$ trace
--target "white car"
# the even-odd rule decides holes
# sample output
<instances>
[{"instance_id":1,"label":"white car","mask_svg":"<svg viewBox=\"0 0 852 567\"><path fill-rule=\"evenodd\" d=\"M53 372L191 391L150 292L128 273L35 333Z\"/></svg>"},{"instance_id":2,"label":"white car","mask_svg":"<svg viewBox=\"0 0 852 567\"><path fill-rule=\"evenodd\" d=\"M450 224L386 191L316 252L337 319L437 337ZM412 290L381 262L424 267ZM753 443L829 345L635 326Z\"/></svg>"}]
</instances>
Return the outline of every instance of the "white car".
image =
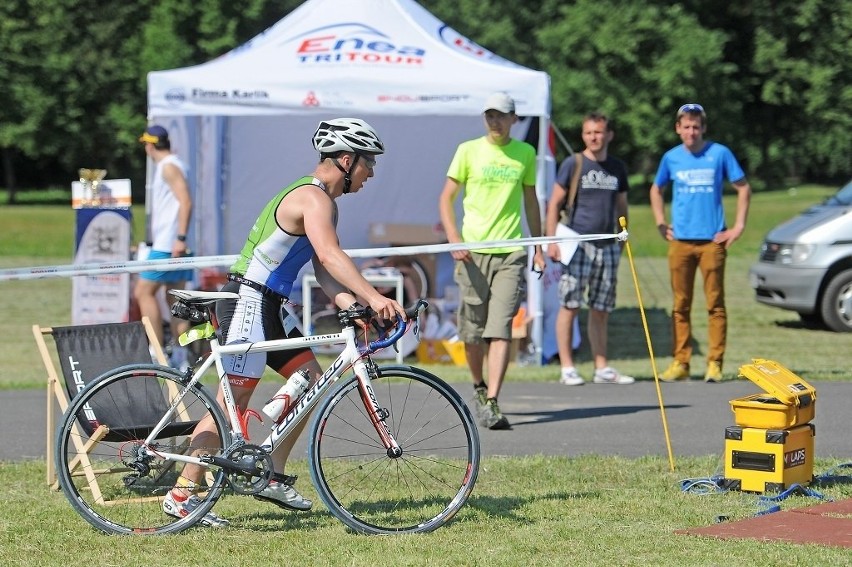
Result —
<instances>
[{"instance_id":1,"label":"white car","mask_svg":"<svg viewBox=\"0 0 852 567\"><path fill-rule=\"evenodd\" d=\"M838 332L852 332L852 180L832 197L771 230L767 235L761 248L759 260L750 267L750 282L756 293L756 300L764 304L798 312L803 321L812 325L819 325Z\"/></svg>"}]
</instances>

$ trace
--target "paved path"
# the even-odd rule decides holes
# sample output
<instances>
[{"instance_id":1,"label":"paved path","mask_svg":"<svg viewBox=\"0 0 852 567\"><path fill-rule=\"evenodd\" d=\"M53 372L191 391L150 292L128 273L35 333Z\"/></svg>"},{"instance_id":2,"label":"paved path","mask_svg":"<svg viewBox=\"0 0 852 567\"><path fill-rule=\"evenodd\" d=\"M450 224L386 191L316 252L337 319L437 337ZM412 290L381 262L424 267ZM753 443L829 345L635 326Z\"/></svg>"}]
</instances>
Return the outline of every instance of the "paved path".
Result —
<instances>
[{"instance_id":1,"label":"paved path","mask_svg":"<svg viewBox=\"0 0 852 567\"><path fill-rule=\"evenodd\" d=\"M506 382L501 395L501 407L513 425L510 431L480 430L484 455L570 455L593 454L633 457L657 455L667 459L668 453L656 388L653 382L641 382L629 386L588 384L578 387L568 387L553 383L526 384ZM673 456L724 455L724 428L736 424L728 401L759 392L759 388L749 381L740 380L713 384L697 381L661 385ZM45 389L9 391L0 393L0 461L44 458L46 430L45 409ZM852 459L852 414L848 409L852 398L852 383L818 382L813 384L817 391L815 452L817 457ZM260 386L256 396L257 401L272 393L279 385L271 382ZM472 397L472 388L465 384L456 386L468 400Z\"/></svg>"}]
</instances>

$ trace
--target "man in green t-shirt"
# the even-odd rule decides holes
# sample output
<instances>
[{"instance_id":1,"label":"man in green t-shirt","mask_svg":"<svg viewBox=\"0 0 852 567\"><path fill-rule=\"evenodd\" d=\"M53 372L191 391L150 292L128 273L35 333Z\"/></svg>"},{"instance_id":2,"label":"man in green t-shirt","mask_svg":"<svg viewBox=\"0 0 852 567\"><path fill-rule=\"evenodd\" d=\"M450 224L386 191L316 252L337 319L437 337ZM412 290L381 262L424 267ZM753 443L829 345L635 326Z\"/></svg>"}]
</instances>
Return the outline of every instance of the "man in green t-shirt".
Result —
<instances>
[{"instance_id":1,"label":"man in green t-shirt","mask_svg":"<svg viewBox=\"0 0 852 567\"><path fill-rule=\"evenodd\" d=\"M513 99L503 92L490 95L483 107L486 135L460 144L450 165L439 203L442 223L450 243L515 240L522 237L521 214L523 207L531 236L542 236L540 209L535 190L536 172L536 153L534 147L510 137L511 126L518 120ZM522 246L508 246L500 248L451 252L455 262L455 280L461 290L458 317L459 337L465 342L465 352L475 388L480 424L491 429L509 429L510 424L500 411L497 400L509 360L512 320L523 298L527 252ZM465 190L462 203L464 215L461 234L456 224L454 202L462 186ZM536 245L533 262L536 269L544 270L545 262L541 247ZM483 372L487 350L487 385Z\"/></svg>"}]
</instances>

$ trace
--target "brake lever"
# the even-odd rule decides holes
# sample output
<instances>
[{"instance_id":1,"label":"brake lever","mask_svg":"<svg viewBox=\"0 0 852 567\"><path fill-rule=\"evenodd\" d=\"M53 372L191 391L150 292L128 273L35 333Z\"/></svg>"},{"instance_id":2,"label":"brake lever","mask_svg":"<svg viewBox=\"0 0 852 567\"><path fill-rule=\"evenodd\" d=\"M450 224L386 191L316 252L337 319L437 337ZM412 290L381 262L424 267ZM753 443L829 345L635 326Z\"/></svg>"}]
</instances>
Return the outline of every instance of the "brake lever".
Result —
<instances>
[{"instance_id":1,"label":"brake lever","mask_svg":"<svg viewBox=\"0 0 852 567\"><path fill-rule=\"evenodd\" d=\"M378 340L384 340L390 335L390 331L395 325L392 321L383 319L372 319L370 323L376 331L378 336ZM395 342L392 347L398 352L398 348Z\"/></svg>"},{"instance_id":2,"label":"brake lever","mask_svg":"<svg viewBox=\"0 0 852 567\"><path fill-rule=\"evenodd\" d=\"M397 314L395 323L390 321L391 325L380 329L375 321L371 322L381 335L382 330L387 330L395 326L398 328L385 339L380 338L375 341L369 342L367 346L374 351L389 346L393 344L395 352L400 353L399 348L396 343L401 337L407 329L410 321L419 319L419 315L428 307L428 303L424 300L420 299L410 308L406 310L406 316L408 321L404 321L402 317Z\"/></svg>"}]
</instances>

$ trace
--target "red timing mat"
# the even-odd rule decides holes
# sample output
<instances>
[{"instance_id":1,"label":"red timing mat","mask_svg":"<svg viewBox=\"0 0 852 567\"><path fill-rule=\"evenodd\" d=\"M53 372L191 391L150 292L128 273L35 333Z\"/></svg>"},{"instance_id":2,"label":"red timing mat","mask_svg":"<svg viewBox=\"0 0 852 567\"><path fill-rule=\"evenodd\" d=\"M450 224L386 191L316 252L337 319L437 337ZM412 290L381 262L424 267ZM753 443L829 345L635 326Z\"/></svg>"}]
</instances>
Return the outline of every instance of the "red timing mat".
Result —
<instances>
[{"instance_id":1,"label":"red timing mat","mask_svg":"<svg viewBox=\"0 0 852 567\"><path fill-rule=\"evenodd\" d=\"M736 521L718 523L711 526L678 530L674 533L712 537L723 539L756 539L766 541L780 541L804 544L808 543L839 547L852 547L852 498L842 501L825 503L805 508L782 511Z\"/></svg>"}]
</instances>

